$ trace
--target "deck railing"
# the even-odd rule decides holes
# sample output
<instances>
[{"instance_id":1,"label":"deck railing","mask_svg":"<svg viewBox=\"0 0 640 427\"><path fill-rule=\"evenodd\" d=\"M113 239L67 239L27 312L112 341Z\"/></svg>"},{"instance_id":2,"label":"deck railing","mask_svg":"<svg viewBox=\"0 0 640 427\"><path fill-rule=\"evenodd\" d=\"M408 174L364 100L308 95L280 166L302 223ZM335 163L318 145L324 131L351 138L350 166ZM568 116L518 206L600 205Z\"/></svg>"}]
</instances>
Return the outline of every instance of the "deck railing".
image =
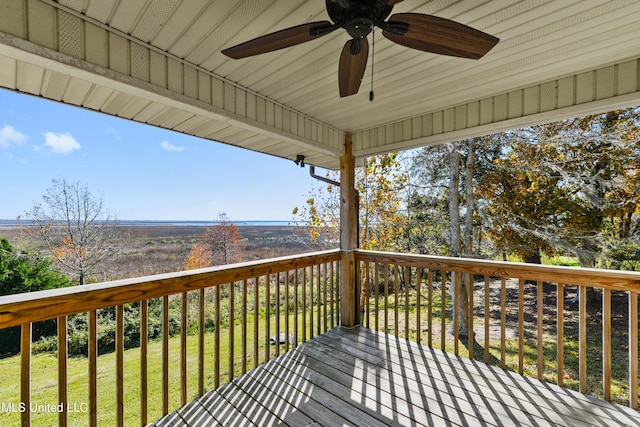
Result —
<instances>
[{"instance_id":1,"label":"deck railing","mask_svg":"<svg viewBox=\"0 0 640 427\"><path fill-rule=\"evenodd\" d=\"M638 409L638 293L640 289L640 273L608 270L562 267L364 251L357 251L356 260L359 264L359 279L362 292L363 325L369 327L472 358L603 398ZM473 292L464 292L471 281ZM466 317L458 311L466 306ZM454 299L464 299L456 305ZM470 331L462 336L460 331Z\"/></svg>"},{"instance_id":2,"label":"deck railing","mask_svg":"<svg viewBox=\"0 0 640 427\"><path fill-rule=\"evenodd\" d=\"M20 327L21 356L0 359L0 370L7 372L7 361L15 361L14 378L3 379L0 425L83 424L144 425L258 365L341 323L338 281L340 251L334 250L288 257L25 294L0 297L0 328ZM638 408L638 293L640 289L640 273L398 254L356 250L355 256L362 297L363 322L365 326L588 393ZM54 319L57 324L57 343L57 357L32 353L32 329L39 322ZM70 318L86 315L87 354L77 357L69 356ZM99 355L104 333L100 331L99 317L111 314L116 327L111 339L114 351ZM127 329L134 320L140 328L139 343L126 350ZM456 297L465 299L467 316L459 311L464 305L451 303ZM596 305L587 302L592 288L595 292ZM462 336L462 320L467 319L468 334ZM471 280L473 292L464 293ZM72 384L84 384L80 392Z\"/></svg>"},{"instance_id":3,"label":"deck railing","mask_svg":"<svg viewBox=\"0 0 640 427\"><path fill-rule=\"evenodd\" d=\"M144 425L265 361L339 324L340 320L338 283L339 251L334 250L288 257L46 291L0 297L0 329L19 326L21 339L20 357L14 373L15 382L3 384L3 390L13 390L13 398L1 402L0 425L69 425ZM57 347L57 378L44 380L40 359L38 369L31 368L35 357L32 353L32 330L34 323L57 318L57 343L66 343ZM69 316L87 313L88 355L73 358L68 356ZM104 310L115 312L114 354L99 355L99 313ZM139 344L134 350L125 350L125 337L131 319L126 316L135 309L139 312ZM150 340L150 322L159 323L151 315L151 307L159 307L161 329L158 343ZM70 395L69 385L74 381L86 384L84 391ZM130 400L139 400L139 407L131 411ZM85 366L79 375L75 367L78 363ZM178 330L175 338L170 336L171 329Z\"/></svg>"}]
</instances>

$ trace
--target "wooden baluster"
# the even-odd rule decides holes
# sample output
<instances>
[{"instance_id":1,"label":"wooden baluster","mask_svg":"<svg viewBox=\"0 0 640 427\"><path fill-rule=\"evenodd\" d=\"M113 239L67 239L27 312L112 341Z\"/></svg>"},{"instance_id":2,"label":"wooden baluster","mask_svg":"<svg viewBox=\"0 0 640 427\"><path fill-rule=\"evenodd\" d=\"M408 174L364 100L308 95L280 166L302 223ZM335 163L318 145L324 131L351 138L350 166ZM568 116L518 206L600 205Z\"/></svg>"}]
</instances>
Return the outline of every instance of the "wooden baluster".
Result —
<instances>
[{"instance_id":1,"label":"wooden baluster","mask_svg":"<svg viewBox=\"0 0 640 427\"><path fill-rule=\"evenodd\" d=\"M454 353L457 357L459 353L459 313L458 300L460 293L461 283L461 279L462 273L458 272L452 272L452 294L453 316Z\"/></svg>"},{"instance_id":2,"label":"wooden baluster","mask_svg":"<svg viewBox=\"0 0 640 427\"><path fill-rule=\"evenodd\" d=\"M315 270L312 265L309 269L309 339L313 338L314 333L313 332L313 311L314 307L313 300L313 286L315 275Z\"/></svg>"},{"instance_id":3,"label":"wooden baluster","mask_svg":"<svg viewBox=\"0 0 640 427\"><path fill-rule=\"evenodd\" d=\"M62 406L63 410L58 413L58 426L65 427L68 425L68 400L67 377L67 360L68 356L67 325L67 316L63 316L57 318L58 366L58 401Z\"/></svg>"},{"instance_id":4,"label":"wooden baluster","mask_svg":"<svg viewBox=\"0 0 640 427\"><path fill-rule=\"evenodd\" d=\"M445 351L446 331L446 274L445 270L441 270L441 313L441 350Z\"/></svg>"},{"instance_id":5,"label":"wooden baluster","mask_svg":"<svg viewBox=\"0 0 640 427\"><path fill-rule=\"evenodd\" d=\"M500 365L502 369L506 369L506 303L507 296L506 287L506 278L502 276L501 281L501 315L500 326L501 330L500 357Z\"/></svg>"},{"instance_id":6,"label":"wooden baluster","mask_svg":"<svg viewBox=\"0 0 640 427\"><path fill-rule=\"evenodd\" d=\"M280 278L281 276L279 271L276 275L276 302L275 306L276 310L276 325L275 323L276 331L275 335L276 339L276 356L280 356L280 346L281 348L280 339L280 307L281 303L280 298ZM286 343L286 336L285 341Z\"/></svg>"},{"instance_id":7,"label":"wooden baluster","mask_svg":"<svg viewBox=\"0 0 640 427\"><path fill-rule=\"evenodd\" d=\"M329 277L330 290L330 296L329 294L331 311L330 316L331 316L330 320L331 328L335 328L336 324L335 322L335 318L334 314L337 310L336 303L334 300L334 293L335 289L334 278L334 264L332 261L329 265L330 272L329 270L330 278Z\"/></svg>"},{"instance_id":8,"label":"wooden baluster","mask_svg":"<svg viewBox=\"0 0 640 427\"><path fill-rule=\"evenodd\" d=\"M181 294L181 324L180 347L180 379L181 383L180 385L181 405L185 405L187 402L187 346L188 324L188 295L186 291Z\"/></svg>"},{"instance_id":9,"label":"wooden baluster","mask_svg":"<svg viewBox=\"0 0 640 427\"><path fill-rule=\"evenodd\" d=\"M490 277L485 275L484 279L484 360L483 358L485 364L489 364L490 358L490 320Z\"/></svg>"},{"instance_id":10,"label":"wooden baluster","mask_svg":"<svg viewBox=\"0 0 640 427\"><path fill-rule=\"evenodd\" d=\"M430 268L428 271L427 283L428 287L427 292L427 329L428 327L427 336L427 345L432 348L433 342L433 329L432 331L433 324L433 270Z\"/></svg>"},{"instance_id":11,"label":"wooden baluster","mask_svg":"<svg viewBox=\"0 0 640 427\"><path fill-rule=\"evenodd\" d=\"M421 309L422 311L421 302L421 291L422 275L423 269L416 267L416 285L415 283L416 291L416 325L417 343L421 344L422 329L421 324Z\"/></svg>"},{"instance_id":12,"label":"wooden baluster","mask_svg":"<svg viewBox=\"0 0 640 427\"><path fill-rule=\"evenodd\" d=\"M638 387L638 292L634 291L629 291L629 389L630 391L629 406L634 409L638 410L638 395L637 391Z\"/></svg>"},{"instance_id":13,"label":"wooden baluster","mask_svg":"<svg viewBox=\"0 0 640 427\"><path fill-rule=\"evenodd\" d=\"M321 293L320 292L320 279L321 281L320 272L320 264L318 264L318 276L316 279L316 311L317 309L316 318L316 335L320 335L322 332L322 324L320 315L322 310L322 300L320 297ZM359 294L357 298L360 298Z\"/></svg>"},{"instance_id":14,"label":"wooden baluster","mask_svg":"<svg viewBox=\"0 0 640 427\"><path fill-rule=\"evenodd\" d=\"M297 347L298 343L299 330L298 317L298 313L299 309L298 305L299 283L299 269L296 268L294 276L294 339L293 348Z\"/></svg>"},{"instance_id":15,"label":"wooden baluster","mask_svg":"<svg viewBox=\"0 0 640 427\"><path fill-rule=\"evenodd\" d=\"M169 412L169 296L163 296L163 316L162 325L163 323L162 334L162 414L165 415Z\"/></svg>"},{"instance_id":16,"label":"wooden baluster","mask_svg":"<svg viewBox=\"0 0 640 427\"><path fill-rule=\"evenodd\" d=\"M340 295L339 289L340 277L340 261L335 261L335 278L336 300L336 320L337 324L341 324L341 311L342 301Z\"/></svg>"},{"instance_id":17,"label":"wooden baluster","mask_svg":"<svg viewBox=\"0 0 640 427\"><path fill-rule=\"evenodd\" d=\"M557 324L556 328L557 344L557 385L563 386L564 378L564 284L558 282L557 291L557 318L556 320Z\"/></svg>"},{"instance_id":18,"label":"wooden baluster","mask_svg":"<svg viewBox=\"0 0 640 427\"><path fill-rule=\"evenodd\" d=\"M270 275L265 275L265 311L266 315L265 330L265 362L270 360L270 336L271 326L270 328L271 320L271 315L270 292Z\"/></svg>"},{"instance_id":19,"label":"wooden baluster","mask_svg":"<svg viewBox=\"0 0 640 427\"><path fill-rule=\"evenodd\" d=\"M89 425L92 427L97 427L97 349L97 310L93 310L88 313L88 378L89 384L88 388L89 400L88 410L89 414Z\"/></svg>"},{"instance_id":20,"label":"wooden baluster","mask_svg":"<svg viewBox=\"0 0 640 427\"><path fill-rule=\"evenodd\" d=\"M586 393L587 389L587 321L586 298L587 299L585 286L579 286L579 332L579 391L582 393Z\"/></svg>"},{"instance_id":21,"label":"wooden baluster","mask_svg":"<svg viewBox=\"0 0 640 427\"><path fill-rule=\"evenodd\" d=\"M119 304L116 308L116 335L115 340L116 362L116 425L120 427L124 426L124 355L124 306Z\"/></svg>"},{"instance_id":22,"label":"wooden baluster","mask_svg":"<svg viewBox=\"0 0 640 427\"><path fill-rule=\"evenodd\" d=\"M523 376L524 368L524 279L520 277L519 281L518 304L518 373Z\"/></svg>"},{"instance_id":23,"label":"wooden baluster","mask_svg":"<svg viewBox=\"0 0 640 427\"><path fill-rule=\"evenodd\" d=\"M607 288L603 289L602 302L602 334L603 370L602 378L603 384L603 395L605 400L610 401L611 399L611 366L612 362L611 357L611 290Z\"/></svg>"},{"instance_id":24,"label":"wooden baluster","mask_svg":"<svg viewBox=\"0 0 640 427\"><path fill-rule=\"evenodd\" d=\"M258 365L259 355L259 277L254 277L254 290L253 313L254 324L253 349L253 365L255 369Z\"/></svg>"},{"instance_id":25,"label":"wooden baluster","mask_svg":"<svg viewBox=\"0 0 640 427\"><path fill-rule=\"evenodd\" d=\"M302 343L306 342L307 338L307 326L306 319L307 315L306 311L307 299L306 301L307 293L307 269L306 267L301 270L303 271L302 278L302 333L303 331L302 338Z\"/></svg>"},{"instance_id":26,"label":"wooden baluster","mask_svg":"<svg viewBox=\"0 0 640 427\"><path fill-rule=\"evenodd\" d=\"M384 332L387 333L389 332L388 306L389 288L389 264L384 264L383 272L384 278L384 284L383 282L384 290Z\"/></svg>"},{"instance_id":27,"label":"wooden baluster","mask_svg":"<svg viewBox=\"0 0 640 427\"><path fill-rule=\"evenodd\" d=\"M543 282L537 281L536 286L537 284L537 376L538 380L543 381L544 368L543 348L544 328L543 322L544 318L544 303L543 286Z\"/></svg>"},{"instance_id":28,"label":"wooden baluster","mask_svg":"<svg viewBox=\"0 0 640 427\"><path fill-rule=\"evenodd\" d=\"M198 301L199 305L198 312L198 395L201 396L204 394L204 381L205 377L204 372L205 337L205 288L198 289Z\"/></svg>"},{"instance_id":29,"label":"wooden baluster","mask_svg":"<svg viewBox=\"0 0 640 427\"><path fill-rule=\"evenodd\" d=\"M409 299L410 295L409 289L410 291L411 275L411 271L409 266L405 266L404 272L405 278L405 304L404 302L405 310L405 339L409 340L409 309L410 303Z\"/></svg>"},{"instance_id":30,"label":"wooden baluster","mask_svg":"<svg viewBox=\"0 0 640 427\"><path fill-rule=\"evenodd\" d=\"M394 274L394 336L397 337L399 336L399 268L398 264L393 266Z\"/></svg>"},{"instance_id":31,"label":"wooden baluster","mask_svg":"<svg viewBox=\"0 0 640 427\"><path fill-rule=\"evenodd\" d=\"M140 396L140 414L141 412L140 423L142 427L148 424L148 300L142 300L140 303Z\"/></svg>"},{"instance_id":32,"label":"wooden baluster","mask_svg":"<svg viewBox=\"0 0 640 427\"><path fill-rule=\"evenodd\" d=\"M24 405L25 409L21 414L21 420L22 426L31 426L31 413L30 409L31 403L31 349L32 327L31 323L21 325L20 353L21 355L21 380L20 391L21 403Z\"/></svg>"},{"instance_id":33,"label":"wooden baluster","mask_svg":"<svg viewBox=\"0 0 640 427\"><path fill-rule=\"evenodd\" d=\"M364 278L365 282L364 287L364 304L361 306L364 311L364 323L365 327L370 328L370 289L371 285L370 280L370 263L365 261L363 265L364 271Z\"/></svg>"},{"instance_id":34,"label":"wooden baluster","mask_svg":"<svg viewBox=\"0 0 640 427\"><path fill-rule=\"evenodd\" d=\"M375 261L374 266L375 272L374 270L375 296L375 303L374 318L375 330L378 331L379 329L379 307L380 291L379 270L380 264Z\"/></svg>"},{"instance_id":35,"label":"wooden baluster","mask_svg":"<svg viewBox=\"0 0 640 427\"><path fill-rule=\"evenodd\" d=\"M220 340L221 318L220 314L221 286L220 284L215 286L214 297L214 323L215 327L214 332L214 388L216 389L220 386L221 362Z\"/></svg>"},{"instance_id":36,"label":"wooden baluster","mask_svg":"<svg viewBox=\"0 0 640 427\"><path fill-rule=\"evenodd\" d=\"M468 280L468 318L468 340L469 358L474 359L474 346L475 340L473 324L474 326L474 278L473 274L469 273L467 274Z\"/></svg>"},{"instance_id":37,"label":"wooden baluster","mask_svg":"<svg viewBox=\"0 0 640 427\"><path fill-rule=\"evenodd\" d=\"M247 371L247 336L248 332L247 323L248 322L247 315L247 307L248 297L247 299L248 283L246 277L242 283L243 292L242 293L242 341L242 374L245 374Z\"/></svg>"},{"instance_id":38,"label":"wooden baluster","mask_svg":"<svg viewBox=\"0 0 640 427\"><path fill-rule=\"evenodd\" d=\"M290 342L289 338L290 334L290 318L289 320L290 312L290 294L289 296L291 271L286 271L285 284L285 297L284 295L285 301L285 315L284 319L285 323L285 350L287 353L290 349Z\"/></svg>"},{"instance_id":39,"label":"wooden baluster","mask_svg":"<svg viewBox=\"0 0 640 427\"><path fill-rule=\"evenodd\" d=\"M328 312L327 314L328 306L327 308L328 300L328 294L327 296L328 288L328 274L328 268L329 264L325 262L324 266L323 285L323 316L324 332L328 332ZM287 340L288 342L288 335Z\"/></svg>"},{"instance_id":40,"label":"wooden baluster","mask_svg":"<svg viewBox=\"0 0 640 427\"><path fill-rule=\"evenodd\" d=\"M235 282L230 282L229 285L230 286L228 302L229 316L229 325L228 346L229 344L228 353L228 366L229 372L228 376L229 382L233 380L235 372Z\"/></svg>"}]
</instances>

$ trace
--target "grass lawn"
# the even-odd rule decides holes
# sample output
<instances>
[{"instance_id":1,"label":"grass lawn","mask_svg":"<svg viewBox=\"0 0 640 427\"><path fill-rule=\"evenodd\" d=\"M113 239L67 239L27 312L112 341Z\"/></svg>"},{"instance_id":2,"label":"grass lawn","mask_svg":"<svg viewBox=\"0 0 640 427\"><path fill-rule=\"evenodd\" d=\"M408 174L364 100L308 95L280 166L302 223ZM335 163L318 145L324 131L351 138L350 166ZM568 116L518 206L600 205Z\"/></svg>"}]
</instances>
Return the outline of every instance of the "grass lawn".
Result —
<instances>
[{"instance_id":1,"label":"grass lawn","mask_svg":"<svg viewBox=\"0 0 640 427\"><path fill-rule=\"evenodd\" d=\"M42 426L57 425L59 415L50 408L57 405L57 355L50 352L32 355L32 404L46 407L36 409L31 413L32 425ZM0 426L20 426L19 404L20 400L20 356L14 356L0 360ZM88 359L84 357L73 357L68 359L68 395L69 407L78 411L69 413L69 426L88 425L88 414L85 409L88 402ZM115 380L116 362L115 353L98 356L97 376L98 388L98 425L115 425L116 389ZM125 426L140 425L140 350L136 348L124 351L125 413ZM148 344L148 423L162 417L162 341L155 341ZM180 383L180 336L169 339L169 407L171 411L181 406ZM198 335L192 335L187 337L187 387L189 400L196 398L198 391ZM214 389L214 333L206 333L205 338L205 390ZM220 384L227 382L229 377L229 329L220 331ZM234 331L234 368L235 376L241 374L242 330L241 325L236 325ZM253 319L249 317L247 335L247 371L254 366ZM262 318L259 323L259 362L265 360L266 322ZM272 316L270 322L270 336L276 336L276 319ZM298 341L302 339L302 319L298 317ZM294 332L294 315L289 318L290 331ZM280 331L284 332L285 323L283 314L280 319ZM276 346L270 346L270 358L275 356ZM309 330L309 312L305 326ZM284 353L284 345L280 345L280 353ZM318 317L314 311L314 323ZM311 337L308 330L307 338Z\"/></svg>"}]
</instances>

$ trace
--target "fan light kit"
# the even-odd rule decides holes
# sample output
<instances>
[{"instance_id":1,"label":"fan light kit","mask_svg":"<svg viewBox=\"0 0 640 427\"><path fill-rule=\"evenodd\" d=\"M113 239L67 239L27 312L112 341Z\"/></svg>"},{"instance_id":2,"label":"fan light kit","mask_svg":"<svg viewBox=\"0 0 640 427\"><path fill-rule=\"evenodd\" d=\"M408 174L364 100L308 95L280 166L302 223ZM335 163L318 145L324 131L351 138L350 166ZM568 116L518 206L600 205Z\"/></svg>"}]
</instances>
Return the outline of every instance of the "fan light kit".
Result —
<instances>
[{"instance_id":1,"label":"fan light kit","mask_svg":"<svg viewBox=\"0 0 640 427\"><path fill-rule=\"evenodd\" d=\"M380 28L384 37L398 44L414 49L437 54L473 59L480 59L498 43L498 38L460 23L430 15L413 13L400 13L389 16L394 6L404 0L325 0L328 15L333 22L323 21L307 23L265 35L226 49L221 52L234 59L240 59L297 45L326 35L340 28L345 29L351 38L344 46L340 58L338 74L340 97L352 96L358 92L365 70L369 51L367 37L375 27Z\"/></svg>"}]
</instances>

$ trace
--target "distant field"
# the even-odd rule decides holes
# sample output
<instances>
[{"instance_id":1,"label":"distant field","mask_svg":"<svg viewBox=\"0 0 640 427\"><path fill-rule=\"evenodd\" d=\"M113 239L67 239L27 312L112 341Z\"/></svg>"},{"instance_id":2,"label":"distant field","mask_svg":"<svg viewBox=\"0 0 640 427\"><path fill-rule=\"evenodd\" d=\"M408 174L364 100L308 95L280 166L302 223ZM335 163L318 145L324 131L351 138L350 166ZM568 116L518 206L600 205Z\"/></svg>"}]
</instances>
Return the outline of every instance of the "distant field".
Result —
<instances>
[{"instance_id":1,"label":"distant field","mask_svg":"<svg viewBox=\"0 0 640 427\"><path fill-rule=\"evenodd\" d=\"M120 225L121 233L121 242L123 249L119 257L111 262L103 272L94 276L93 281L113 280L157 274L183 270L185 260L192 246L199 241L207 228L203 225ZM243 260L247 261L289 255L322 249L319 245L312 243L304 227L300 226L276 225L257 226L241 224L238 228L240 233L245 239L246 247ZM16 249L29 248L33 243L29 242L18 227L0 227L0 237L6 237Z\"/></svg>"}]
</instances>

